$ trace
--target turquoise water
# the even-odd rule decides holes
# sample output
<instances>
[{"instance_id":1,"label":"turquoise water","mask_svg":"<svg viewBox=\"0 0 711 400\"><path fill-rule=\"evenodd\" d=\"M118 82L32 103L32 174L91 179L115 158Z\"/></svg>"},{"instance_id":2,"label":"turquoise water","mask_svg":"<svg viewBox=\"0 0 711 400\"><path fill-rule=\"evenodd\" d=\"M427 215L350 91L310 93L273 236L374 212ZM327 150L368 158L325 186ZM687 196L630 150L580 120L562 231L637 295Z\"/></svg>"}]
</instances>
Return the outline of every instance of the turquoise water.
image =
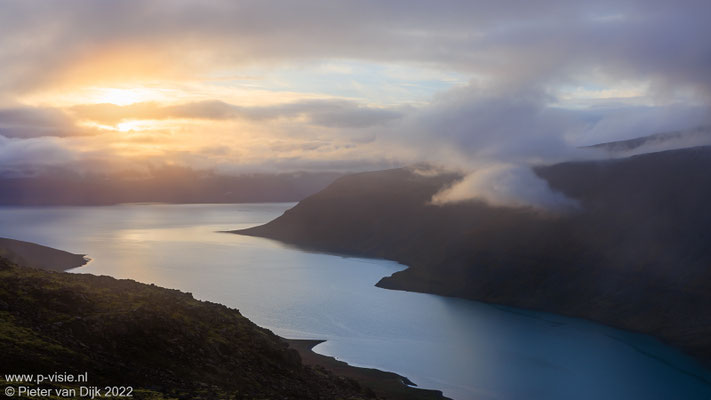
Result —
<instances>
[{"instance_id":1,"label":"turquoise water","mask_svg":"<svg viewBox=\"0 0 711 400\"><path fill-rule=\"evenodd\" d=\"M128 278L191 292L198 298L218 302L238 309L254 322L288 338L328 339L315 350L353 364L398 372L422 387L443 390L446 395L458 400L479 399L608 399L613 400L646 399L711 399L711 373L690 358L648 336L629 333L578 319L425 294L385 290L373 286L379 279L405 267L396 263L379 260L351 258L301 251L270 240L216 232L258 225L276 217L293 204L253 204L245 205L124 205L105 207L62 207L30 208L0 207L0 236L30 241L91 256L91 263L73 272Z\"/></svg>"}]
</instances>

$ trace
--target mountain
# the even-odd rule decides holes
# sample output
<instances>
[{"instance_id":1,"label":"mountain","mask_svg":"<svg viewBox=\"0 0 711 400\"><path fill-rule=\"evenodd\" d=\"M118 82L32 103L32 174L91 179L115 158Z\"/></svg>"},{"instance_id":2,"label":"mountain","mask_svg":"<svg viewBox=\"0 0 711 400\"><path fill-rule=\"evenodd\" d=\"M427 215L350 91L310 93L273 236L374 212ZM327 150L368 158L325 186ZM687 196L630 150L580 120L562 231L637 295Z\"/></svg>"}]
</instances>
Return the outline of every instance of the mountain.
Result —
<instances>
[{"instance_id":1,"label":"mountain","mask_svg":"<svg viewBox=\"0 0 711 400\"><path fill-rule=\"evenodd\" d=\"M431 196L461 178L457 174L423 175L409 168L351 175L340 178L324 190L304 200L278 218L262 226L234 232L266 237L310 249L395 260L410 267L378 282L380 287L440 294L547 311L594 320L617 327L652 334L705 360L711 360L711 232L711 147L697 147L602 161L570 162L535 168L536 174L548 182L551 187L580 202L580 211L561 214L524 208L495 207L476 201L439 206L430 203Z\"/></svg>"},{"instance_id":2,"label":"mountain","mask_svg":"<svg viewBox=\"0 0 711 400\"><path fill-rule=\"evenodd\" d=\"M198 171L186 168L165 167L139 174L134 172L81 174L64 169L45 171L27 176L22 174L0 175L0 205L42 206L53 205L106 205L136 202L190 203L237 203L260 202L287 202L298 201L324 188L342 174L333 172L225 175L210 171Z\"/></svg>"},{"instance_id":3,"label":"mountain","mask_svg":"<svg viewBox=\"0 0 711 400\"><path fill-rule=\"evenodd\" d=\"M61 271L81 266L87 263L87 258L83 255L79 255L48 247L29 242L5 238L0 238L0 256L13 263L24 266L40 268L48 270Z\"/></svg>"},{"instance_id":4,"label":"mountain","mask_svg":"<svg viewBox=\"0 0 711 400\"><path fill-rule=\"evenodd\" d=\"M614 155L628 155L647 153L655 151L660 151L701 146L707 145L711 145L711 126L700 126L693 129L678 131L660 133L631 139L618 141L609 142L588 146L588 148L599 149Z\"/></svg>"}]
</instances>

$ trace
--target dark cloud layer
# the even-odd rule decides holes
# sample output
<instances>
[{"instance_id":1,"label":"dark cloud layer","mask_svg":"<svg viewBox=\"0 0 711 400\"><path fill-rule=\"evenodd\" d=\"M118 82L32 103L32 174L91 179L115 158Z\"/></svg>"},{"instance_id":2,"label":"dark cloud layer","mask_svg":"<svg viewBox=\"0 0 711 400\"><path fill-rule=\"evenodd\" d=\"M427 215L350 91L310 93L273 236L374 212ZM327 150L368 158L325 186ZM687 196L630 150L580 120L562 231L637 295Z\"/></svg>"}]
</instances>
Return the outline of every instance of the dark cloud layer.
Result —
<instances>
[{"instance_id":1,"label":"dark cloud layer","mask_svg":"<svg viewBox=\"0 0 711 400\"><path fill-rule=\"evenodd\" d=\"M52 1L26 0L5 0L1 15L0 61L7 68L1 83L5 88L42 83L77 60L109 48L141 49L163 57L177 67L195 68L193 52L210 62L244 63L286 60L334 58L368 59L389 62L413 61L484 75L513 84L524 81L542 82L580 79L582 73L601 73L612 79L651 79L663 90L684 86L710 92L711 80L707 72L711 66L711 29L707 21L709 2L693 0L669 1L653 0L581 1L543 0L527 2L515 1L424 1L398 0L385 2L373 0L334 4L330 1L215 1L207 2L152 0L111 2L80 0Z\"/></svg>"},{"instance_id":2,"label":"dark cloud layer","mask_svg":"<svg viewBox=\"0 0 711 400\"><path fill-rule=\"evenodd\" d=\"M0 135L0 172L11 170L33 170L39 167L51 167L64 164L71 162L76 158L74 153L57 138L51 137L32 138L23 140L19 139L12 139Z\"/></svg>"},{"instance_id":3,"label":"dark cloud layer","mask_svg":"<svg viewBox=\"0 0 711 400\"><path fill-rule=\"evenodd\" d=\"M77 127L72 119L62 111L54 108L26 107L17 107L13 108L0 109L0 135L9 138L32 138L46 136L55 136L60 137L80 135L90 133L86 129Z\"/></svg>"}]
</instances>

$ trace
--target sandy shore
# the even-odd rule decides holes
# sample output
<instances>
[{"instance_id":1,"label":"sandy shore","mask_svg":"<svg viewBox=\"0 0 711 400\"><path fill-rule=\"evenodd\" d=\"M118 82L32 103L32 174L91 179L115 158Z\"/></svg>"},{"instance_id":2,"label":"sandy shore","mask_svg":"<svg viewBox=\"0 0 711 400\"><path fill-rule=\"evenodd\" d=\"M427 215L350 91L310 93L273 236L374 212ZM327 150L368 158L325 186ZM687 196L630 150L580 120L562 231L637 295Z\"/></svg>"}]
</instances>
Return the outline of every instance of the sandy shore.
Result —
<instances>
[{"instance_id":1,"label":"sandy shore","mask_svg":"<svg viewBox=\"0 0 711 400\"><path fill-rule=\"evenodd\" d=\"M290 347L298 351L304 364L323 368L337 375L353 379L363 385L372 388L379 395L394 399L411 400L420 400L448 399L443 396L441 391L413 388L414 383L408 379L395 373L368 368L353 367L344 362L336 360L335 358L321 355L312 351L313 347L325 341L323 340L306 340L284 339L289 343Z\"/></svg>"}]
</instances>

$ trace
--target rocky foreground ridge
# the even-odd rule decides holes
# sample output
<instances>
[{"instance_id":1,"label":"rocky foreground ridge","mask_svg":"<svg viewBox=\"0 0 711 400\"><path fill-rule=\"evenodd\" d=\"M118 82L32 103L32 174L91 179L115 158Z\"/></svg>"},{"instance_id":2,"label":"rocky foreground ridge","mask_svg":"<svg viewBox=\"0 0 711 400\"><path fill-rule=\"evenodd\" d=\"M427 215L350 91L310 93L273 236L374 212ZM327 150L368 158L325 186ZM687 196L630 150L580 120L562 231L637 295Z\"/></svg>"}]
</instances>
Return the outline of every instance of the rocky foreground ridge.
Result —
<instances>
[{"instance_id":1,"label":"rocky foreground ridge","mask_svg":"<svg viewBox=\"0 0 711 400\"><path fill-rule=\"evenodd\" d=\"M387 386L395 392L379 391L379 379L374 379L376 392L357 380L336 375L319 365L303 363L300 355L281 338L249 321L236 310L219 304L195 300L191 294L111 277L53 272L19 266L0 256L0 390L20 384L3 381L5 374L88 374L88 385L102 387L106 385L131 386L133 398L142 399L442 399L441 392L412 389L400 384ZM79 384L24 384L37 388L77 388ZM390 380L398 375L387 374Z\"/></svg>"}]
</instances>

